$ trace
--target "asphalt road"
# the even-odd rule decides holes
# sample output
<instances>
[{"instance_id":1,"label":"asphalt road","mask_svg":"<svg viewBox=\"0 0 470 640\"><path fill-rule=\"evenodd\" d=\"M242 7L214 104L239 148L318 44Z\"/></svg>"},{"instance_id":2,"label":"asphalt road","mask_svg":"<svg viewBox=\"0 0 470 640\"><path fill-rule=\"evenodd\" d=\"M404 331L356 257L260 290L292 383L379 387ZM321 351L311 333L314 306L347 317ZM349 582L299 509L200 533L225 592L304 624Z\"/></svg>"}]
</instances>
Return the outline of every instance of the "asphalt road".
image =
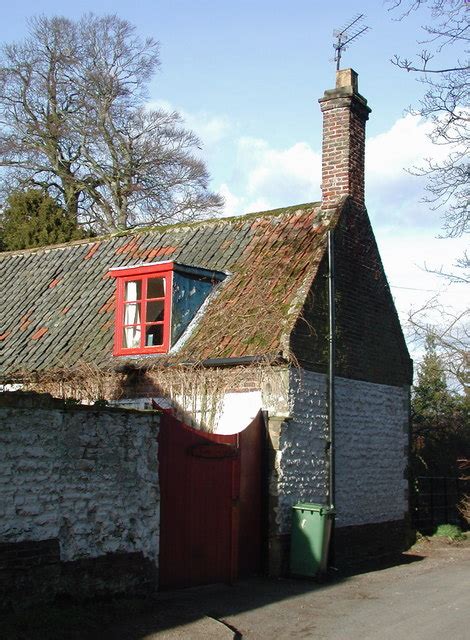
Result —
<instances>
[{"instance_id":1,"label":"asphalt road","mask_svg":"<svg viewBox=\"0 0 470 640\"><path fill-rule=\"evenodd\" d=\"M0 640L231 640L243 638L251 640L470 640L470 540L451 547L443 540L417 546L391 567L350 575L336 573L321 585L310 580L291 579L277 580L262 578L241 581L232 586L218 585L159 594L148 600L125 599L108 602L95 601L38 607L0 618Z\"/></svg>"},{"instance_id":2,"label":"asphalt road","mask_svg":"<svg viewBox=\"0 0 470 640\"><path fill-rule=\"evenodd\" d=\"M334 640L457 640L470 640L470 552L464 553L454 551L445 558L430 558L410 564L376 572L355 576L332 586L296 596L255 609L226 616L226 620L241 633L243 638L252 639L284 638Z\"/></svg>"},{"instance_id":3,"label":"asphalt road","mask_svg":"<svg viewBox=\"0 0 470 640\"><path fill-rule=\"evenodd\" d=\"M137 633L132 633L112 637L169 640L175 638L245 638L251 640L293 639L332 640L470 640L470 545L449 546L442 542L441 548L424 549L425 557L418 551L404 558L405 562L389 568L347 577L338 576L333 582L322 585L300 580L251 580L232 586L208 587L160 597L160 623L152 628L151 621ZM184 620L183 626L178 624L178 617ZM229 626L224 628L220 623L225 623Z\"/></svg>"}]
</instances>

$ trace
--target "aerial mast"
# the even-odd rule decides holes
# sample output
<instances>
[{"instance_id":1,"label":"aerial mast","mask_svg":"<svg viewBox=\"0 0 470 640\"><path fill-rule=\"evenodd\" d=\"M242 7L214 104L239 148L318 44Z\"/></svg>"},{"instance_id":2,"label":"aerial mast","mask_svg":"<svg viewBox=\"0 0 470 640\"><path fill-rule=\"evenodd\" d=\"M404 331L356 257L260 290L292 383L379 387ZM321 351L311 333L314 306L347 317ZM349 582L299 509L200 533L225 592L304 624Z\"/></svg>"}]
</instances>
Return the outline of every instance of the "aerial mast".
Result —
<instances>
[{"instance_id":1,"label":"aerial mast","mask_svg":"<svg viewBox=\"0 0 470 640\"><path fill-rule=\"evenodd\" d=\"M346 26L339 30L336 30L332 33L337 40L333 45L335 51L335 55L334 59L336 63L336 69L339 71L342 54L351 42L369 30L369 27L362 24L362 20L365 18L365 14L359 14L349 22Z\"/></svg>"}]
</instances>

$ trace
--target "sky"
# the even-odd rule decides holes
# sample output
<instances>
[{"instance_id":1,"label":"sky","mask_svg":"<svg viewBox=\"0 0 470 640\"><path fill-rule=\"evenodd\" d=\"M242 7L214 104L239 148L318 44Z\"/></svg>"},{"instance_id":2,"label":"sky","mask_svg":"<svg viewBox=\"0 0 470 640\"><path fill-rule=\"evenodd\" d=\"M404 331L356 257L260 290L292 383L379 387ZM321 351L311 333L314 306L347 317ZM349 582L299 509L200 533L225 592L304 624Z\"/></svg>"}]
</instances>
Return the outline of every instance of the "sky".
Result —
<instances>
[{"instance_id":1,"label":"sky","mask_svg":"<svg viewBox=\"0 0 470 640\"><path fill-rule=\"evenodd\" d=\"M202 154L212 177L211 188L225 196L225 215L235 215L320 200L321 164L321 114L317 101L326 89L335 88L333 31L345 26L360 13L366 14L362 22L370 28L345 51L341 66L354 68L359 74L359 90L373 110L367 125L366 167L366 202L391 288L401 319L437 294L443 302L462 309L466 302L464 286L448 285L443 279L427 272L425 268L449 270L466 245L463 239L441 239L441 214L422 202L425 181L404 171L421 163L424 158L440 158L443 150L428 142L429 125L406 112L408 107L417 105L424 86L412 75L390 64L395 53L410 57L423 46L416 43L424 37L419 27L429 18L421 9L399 22L399 12L389 12L389 4L376 0L323 2L319 0L136 0L132 2L120 0L77 0L73 3L25 0L3 6L0 28L0 43L21 40L27 35L27 18L40 14L77 18L89 11L100 14L114 13L136 25L139 35L153 37L160 42L161 67L150 85L150 104L177 109L202 141ZM442 60L452 60L456 52L442 51ZM419 357L419 351L411 344L414 357Z\"/></svg>"}]
</instances>

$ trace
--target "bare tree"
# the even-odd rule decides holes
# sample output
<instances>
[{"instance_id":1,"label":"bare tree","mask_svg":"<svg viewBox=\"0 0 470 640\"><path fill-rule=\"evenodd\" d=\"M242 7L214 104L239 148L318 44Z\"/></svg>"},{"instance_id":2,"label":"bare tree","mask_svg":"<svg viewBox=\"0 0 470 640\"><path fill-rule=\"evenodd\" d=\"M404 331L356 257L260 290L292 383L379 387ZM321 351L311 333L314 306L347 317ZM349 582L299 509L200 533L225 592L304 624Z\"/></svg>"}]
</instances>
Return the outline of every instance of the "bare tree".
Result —
<instances>
[{"instance_id":1,"label":"bare tree","mask_svg":"<svg viewBox=\"0 0 470 640\"><path fill-rule=\"evenodd\" d=\"M470 284L470 256L467 250L458 258L450 269L444 269L444 267L431 267L425 264L425 270L431 273L433 273L446 279L449 283L460 284Z\"/></svg>"},{"instance_id":2,"label":"bare tree","mask_svg":"<svg viewBox=\"0 0 470 640\"><path fill-rule=\"evenodd\" d=\"M388 0L392 9L398 10L401 20L412 12L423 8L430 10L431 23L422 27L425 35L420 44L426 47L413 59L396 55L392 61L396 66L416 75L425 86L425 93L416 112L434 125L430 137L434 144L447 146L449 151L445 160L441 162L428 158L422 166L411 171L427 177L428 202L444 208L444 230L447 236L456 237L470 230L470 166L469 162L470 142L470 91L468 49L470 37L470 14L468 3L463 0ZM451 46L455 63L449 65L440 65L440 55Z\"/></svg>"},{"instance_id":3,"label":"bare tree","mask_svg":"<svg viewBox=\"0 0 470 640\"><path fill-rule=\"evenodd\" d=\"M469 371L470 363L470 313L468 309L461 311L456 311L441 304L438 295L427 302L421 307L411 311L408 318L408 338L410 342L420 345L424 345L431 339L437 354L450 383L459 390L468 394L470 381Z\"/></svg>"},{"instance_id":4,"label":"bare tree","mask_svg":"<svg viewBox=\"0 0 470 640\"><path fill-rule=\"evenodd\" d=\"M96 178L94 185L88 185L87 193L90 197L90 205L86 212L86 219L93 228L102 227L106 229L146 224L150 221L159 223L172 222L196 218L208 211L217 209L221 203L220 199L207 189L208 173L203 163L193 155L192 150L200 144L195 135L182 127L178 113L159 110L147 111L144 107L133 110L131 117L127 111L123 116L117 113L100 113L96 122L88 122L88 130L95 133L89 136L82 149L85 164Z\"/></svg>"},{"instance_id":5,"label":"bare tree","mask_svg":"<svg viewBox=\"0 0 470 640\"><path fill-rule=\"evenodd\" d=\"M140 39L132 25L114 15L101 17L88 14L78 21L57 17L49 18L42 16L31 20L29 37L23 43L3 46L0 62L0 166L6 168L2 177L4 189L40 186L61 202L73 217L97 231L110 231L136 225L191 219L218 209L222 203L221 198L208 190L209 176L204 164L197 156L200 143L194 134L184 129L179 114L146 108L148 83L159 66L158 43L152 39Z\"/></svg>"}]
</instances>

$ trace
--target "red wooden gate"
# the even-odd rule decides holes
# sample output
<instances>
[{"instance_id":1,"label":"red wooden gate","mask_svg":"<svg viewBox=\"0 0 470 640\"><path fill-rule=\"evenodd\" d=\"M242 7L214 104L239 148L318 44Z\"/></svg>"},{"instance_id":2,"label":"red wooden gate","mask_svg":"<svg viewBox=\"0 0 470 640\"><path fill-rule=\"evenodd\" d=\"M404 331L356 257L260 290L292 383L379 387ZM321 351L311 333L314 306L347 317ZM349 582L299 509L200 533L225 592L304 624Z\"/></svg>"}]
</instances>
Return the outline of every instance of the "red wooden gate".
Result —
<instances>
[{"instance_id":1,"label":"red wooden gate","mask_svg":"<svg viewBox=\"0 0 470 640\"><path fill-rule=\"evenodd\" d=\"M168 415L162 416L159 440L159 468L161 497L159 582L161 588L171 588L218 582L230 582L239 576L260 571L261 531L262 447L264 439L264 426L260 413L247 429L236 435L215 435L192 429Z\"/></svg>"}]
</instances>

